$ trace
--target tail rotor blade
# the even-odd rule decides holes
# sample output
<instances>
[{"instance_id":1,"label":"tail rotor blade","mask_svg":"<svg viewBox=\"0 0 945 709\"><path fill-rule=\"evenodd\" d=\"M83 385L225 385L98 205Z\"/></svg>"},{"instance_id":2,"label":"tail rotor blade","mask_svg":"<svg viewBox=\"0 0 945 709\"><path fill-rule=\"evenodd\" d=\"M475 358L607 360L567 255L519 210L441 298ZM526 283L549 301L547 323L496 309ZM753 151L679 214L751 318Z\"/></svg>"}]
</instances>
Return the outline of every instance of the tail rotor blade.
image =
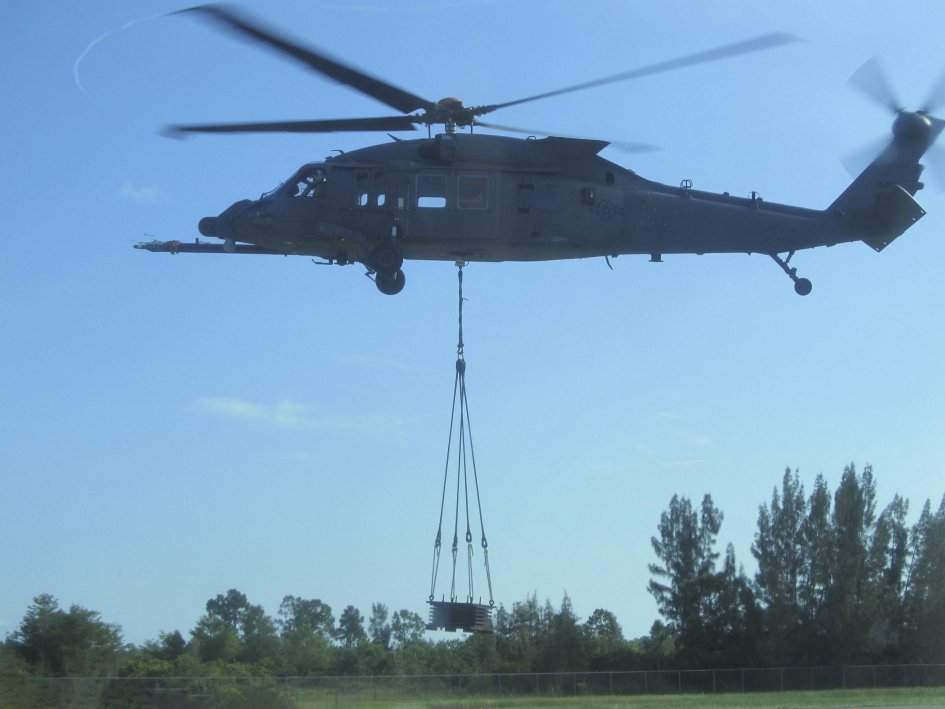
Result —
<instances>
[{"instance_id":1,"label":"tail rotor blade","mask_svg":"<svg viewBox=\"0 0 945 709\"><path fill-rule=\"evenodd\" d=\"M931 89L928 97L923 105L923 110L932 114L937 113L940 109L945 108L945 70L939 76L937 80Z\"/></svg>"},{"instance_id":2,"label":"tail rotor blade","mask_svg":"<svg viewBox=\"0 0 945 709\"><path fill-rule=\"evenodd\" d=\"M934 144L926 154L925 158L928 168L927 172L923 176L928 175L930 181L933 185L934 190L940 194L945 192L945 148Z\"/></svg>"},{"instance_id":3,"label":"tail rotor blade","mask_svg":"<svg viewBox=\"0 0 945 709\"><path fill-rule=\"evenodd\" d=\"M859 67L849 79L848 83L860 91L868 98L893 113L897 113L903 110L903 106L896 96L890 85L885 71L879 58L875 56Z\"/></svg>"},{"instance_id":4,"label":"tail rotor blade","mask_svg":"<svg viewBox=\"0 0 945 709\"><path fill-rule=\"evenodd\" d=\"M865 146L844 155L840 159L842 164L851 177L857 177L875 160L882 154L884 150L889 144L889 139L883 138L872 142Z\"/></svg>"}]
</instances>

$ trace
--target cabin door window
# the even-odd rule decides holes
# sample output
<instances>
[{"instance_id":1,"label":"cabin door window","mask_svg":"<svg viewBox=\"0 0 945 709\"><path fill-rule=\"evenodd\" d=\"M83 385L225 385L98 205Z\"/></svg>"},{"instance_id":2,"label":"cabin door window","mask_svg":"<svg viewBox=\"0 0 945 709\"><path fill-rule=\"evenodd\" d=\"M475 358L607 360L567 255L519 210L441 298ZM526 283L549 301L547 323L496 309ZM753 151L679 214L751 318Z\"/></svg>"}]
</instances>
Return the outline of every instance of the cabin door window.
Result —
<instances>
[{"instance_id":1,"label":"cabin door window","mask_svg":"<svg viewBox=\"0 0 945 709\"><path fill-rule=\"evenodd\" d=\"M446 174L423 174L418 176L417 181L417 208L446 208Z\"/></svg>"}]
</instances>

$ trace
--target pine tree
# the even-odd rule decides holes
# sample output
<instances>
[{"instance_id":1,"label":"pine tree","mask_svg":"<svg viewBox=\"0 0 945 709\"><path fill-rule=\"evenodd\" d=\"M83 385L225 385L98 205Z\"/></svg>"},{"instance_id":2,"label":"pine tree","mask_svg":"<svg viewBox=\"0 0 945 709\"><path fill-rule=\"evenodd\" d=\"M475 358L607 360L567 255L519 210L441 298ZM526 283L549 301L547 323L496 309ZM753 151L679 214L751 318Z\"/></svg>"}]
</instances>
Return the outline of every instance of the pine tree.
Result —
<instances>
[{"instance_id":1,"label":"pine tree","mask_svg":"<svg viewBox=\"0 0 945 709\"><path fill-rule=\"evenodd\" d=\"M754 586L758 599L764 607L764 631L765 658L769 663L782 665L796 662L798 635L803 621L802 610L802 589L805 571L805 521L808 515L808 506L798 474L787 469L784 474L780 493L775 487L769 507L762 504L759 510L758 529L751 550L758 563Z\"/></svg>"},{"instance_id":2,"label":"pine tree","mask_svg":"<svg viewBox=\"0 0 945 709\"><path fill-rule=\"evenodd\" d=\"M945 663L945 496L935 514L931 512L930 502L926 501L922 514L911 531L911 560L904 598L906 648L912 662Z\"/></svg>"},{"instance_id":3,"label":"pine tree","mask_svg":"<svg viewBox=\"0 0 945 709\"><path fill-rule=\"evenodd\" d=\"M799 585L802 620L801 638L794 653L800 664L821 664L829 661L829 652L827 646L827 630L825 624L827 594L831 586L835 553L833 529L831 523L831 496L826 482L822 474L818 474L807 507L807 515L802 526L803 550L803 570Z\"/></svg>"},{"instance_id":4,"label":"pine tree","mask_svg":"<svg viewBox=\"0 0 945 709\"><path fill-rule=\"evenodd\" d=\"M901 662L901 645L904 620L903 596L906 564L908 557L908 531L905 524L905 519L908 512L908 501L896 494L891 502L878 517L873 532L868 556L867 569L869 576L865 612L870 622L867 632L866 646L869 662Z\"/></svg>"},{"instance_id":5,"label":"pine tree","mask_svg":"<svg viewBox=\"0 0 945 709\"><path fill-rule=\"evenodd\" d=\"M875 483L870 465L858 476L852 463L844 469L840 484L834 496L833 522L835 550L833 558L832 582L827 594L825 623L828 637L830 641L832 662L865 662L866 639L870 623L867 601L870 574L868 564L872 530L875 519Z\"/></svg>"},{"instance_id":6,"label":"pine tree","mask_svg":"<svg viewBox=\"0 0 945 709\"><path fill-rule=\"evenodd\" d=\"M652 547L662 564L650 564L649 569L655 578L649 581L648 590L655 597L660 612L668 622L668 626L676 635L679 655L691 661L697 661L705 641L706 629L704 600L716 587L715 562L719 555L714 549L715 540L721 526L723 515L713 504L711 495L705 494L698 514L688 498L674 495L667 510L662 513L658 528L660 536L651 538Z\"/></svg>"}]
</instances>

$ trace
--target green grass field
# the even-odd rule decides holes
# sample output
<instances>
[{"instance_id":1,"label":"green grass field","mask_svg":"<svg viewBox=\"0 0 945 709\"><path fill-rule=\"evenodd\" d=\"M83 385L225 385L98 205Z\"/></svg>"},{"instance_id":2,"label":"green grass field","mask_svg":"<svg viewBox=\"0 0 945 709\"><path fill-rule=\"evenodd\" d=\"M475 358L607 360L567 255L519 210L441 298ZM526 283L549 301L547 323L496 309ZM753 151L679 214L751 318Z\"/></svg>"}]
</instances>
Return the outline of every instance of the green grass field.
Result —
<instances>
[{"instance_id":1,"label":"green grass field","mask_svg":"<svg viewBox=\"0 0 945 709\"><path fill-rule=\"evenodd\" d=\"M324 695L316 699L302 700L296 705L302 709L319 709L331 707L369 707L373 709L649 709L669 709L674 707L720 709L791 709L824 708L945 706L945 688L914 688L909 689L845 690L769 693L657 695L616 697L612 696L597 696L562 698L550 697L478 698L399 700L372 700L342 693L335 696Z\"/></svg>"}]
</instances>

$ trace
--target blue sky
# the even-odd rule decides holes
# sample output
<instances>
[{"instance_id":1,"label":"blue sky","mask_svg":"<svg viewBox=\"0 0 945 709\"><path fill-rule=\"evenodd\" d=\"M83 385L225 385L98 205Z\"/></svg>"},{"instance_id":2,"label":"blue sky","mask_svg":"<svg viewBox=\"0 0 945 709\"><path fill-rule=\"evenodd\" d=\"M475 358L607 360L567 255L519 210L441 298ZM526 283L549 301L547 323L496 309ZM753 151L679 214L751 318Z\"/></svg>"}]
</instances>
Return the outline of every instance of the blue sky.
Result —
<instances>
[{"instance_id":1,"label":"blue sky","mask_svg":"<svg viewBox=\"0 0 945 709\"><path fill-rule=\"evenodd\" d=\"M397 297L382 297L358 268L314 268L308 259L150 254L130 248L139 239L194 239L198 219L273 187L305 162L384 140L382 135L160 137L164 123L385 115L387 108L188 17L161 17L181 2L76 3L15 3L0 29L0 70L8 99L1 117L4 237L0 243L0 483L0 635L14 630L33 596L42 592L99 611L134 643L193 626L208 598L236 587L274 615L284 594L321 598L337 612L352 603L368 614L372 601L425 613L454 373L457 276L451 263L407 263L407 289ZM911 500L913 521L925 499L945 494L944 331L945 198L930 189L918 195L929 214L881 255L859 243L797 254L794 263L815 287L802 299L774 263L762 256L676 256L654 265L642 257L552 263L471 265L465 272L467 381L496 599L508 606L534 592L557 605L566 591L582 619L599 606L614 611L628 636L644 635L658 615L646 588L655 525L674 492L698 500L708 491L725 514L719 548L730 542L749 573L758 506L769 499L786 466L798 469L808 489L821 471L834 489L845 463L874 464L881 507L897 492ZM861 62L880 54L903 102L918 108L941 71L942 2L759 2L286 2L246 3L273 24L423 97L459 96L469 104L503 102L772 31L792 32L804 40L769 52L506 109L494 121L566 134L659 144L661 152L629 156L608 147L605 157L667 184L690 178L697 188L822 209L851 181L839 158L889 134L892 119L845 84Z\"/></svg>"}]
</instances>

